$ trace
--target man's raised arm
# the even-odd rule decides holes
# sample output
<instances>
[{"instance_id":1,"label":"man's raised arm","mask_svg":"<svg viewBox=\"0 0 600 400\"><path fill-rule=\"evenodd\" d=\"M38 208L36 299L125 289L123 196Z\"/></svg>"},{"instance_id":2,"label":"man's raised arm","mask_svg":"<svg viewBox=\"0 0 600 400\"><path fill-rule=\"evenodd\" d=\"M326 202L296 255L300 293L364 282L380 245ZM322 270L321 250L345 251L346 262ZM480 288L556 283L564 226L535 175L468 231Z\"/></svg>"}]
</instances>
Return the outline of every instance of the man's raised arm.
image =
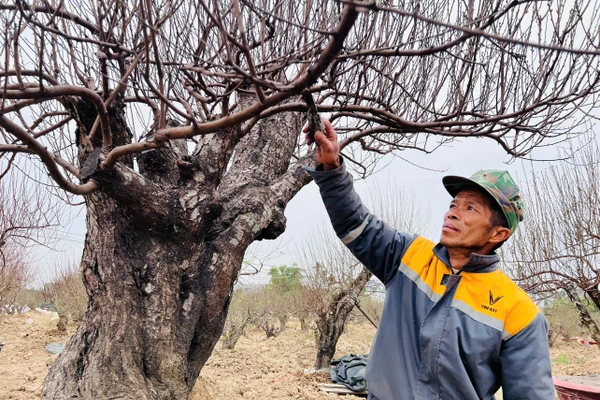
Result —
<instances>
[{"instance_id":1,"label":"man's raised arm","mask_svg":"<svg viewBox=\"0 0 600 400\"><path fill-rule=\"evenodd\" d=\"M321 195L335 231L338 236L360 261L385 284L394 276L400 263L402 257L414 237L397 231L389 227L378 218L369 213L368 209L363 205L358 195L354 190L352 177L346 170L345 166L339 154L339 146L336 133L329 121L323 120L325 127L324 132L319 131L315 134L317 169L307 169L319 187Z\"/></svg>"}]
</instances>

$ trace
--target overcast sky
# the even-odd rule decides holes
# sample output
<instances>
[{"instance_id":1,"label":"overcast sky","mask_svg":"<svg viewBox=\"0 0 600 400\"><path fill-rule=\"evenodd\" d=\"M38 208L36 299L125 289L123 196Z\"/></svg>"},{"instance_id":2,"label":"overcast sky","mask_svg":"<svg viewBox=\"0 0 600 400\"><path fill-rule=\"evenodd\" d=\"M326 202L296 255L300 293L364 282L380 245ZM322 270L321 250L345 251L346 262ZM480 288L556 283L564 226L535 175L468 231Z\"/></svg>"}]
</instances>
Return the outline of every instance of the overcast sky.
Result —
<instances>
[{"instance_id":1,"label":"overcast sky","mask_svg":"<svg viewBox=\"0 0 600 400\"><path fill-rule=\"evenodd\" d=\"M407 150L400 155L411 162L389 155L382 162L389 165L365 180L357 181L355 185L358 192L364 197L369 188L379 185L391 185L413 197L418 206L429 216L430 239L438 241L443 217L451 199L441 183L442 176L453 175L469 176L480 169L507 169L516 180L523 176L523 165L528 169L528 163L518 160L512 163L510 158L498 144L488 139L476 139L472 138L454 142L429 154ZM315 184L310 183L290 202L285 212L287 219L287 230L275 241L263 241L251 248L255 254L266 254L275 251L280 256L267 259L266 266L258 276L250 278L246 277L244 281L263 283L268 281L268 270L270 266L286 264L290 265L297 262L296 249L303 239L321 225L331 229L329 221ZM77 261L81 256L85 234L85 211L82 209L70 225L64 227L65 237L58 246L59 252L41 248L35 249L36 261L36 287L52 277L55 263L70 259ZM532 154L537 158L553 158L557 153L557 147L541 149ZM539 162L535 165L537 170L543 169L548 163ZM427 168L420 168L412 164L420 165Z\"/></svg>"}]
</instances>

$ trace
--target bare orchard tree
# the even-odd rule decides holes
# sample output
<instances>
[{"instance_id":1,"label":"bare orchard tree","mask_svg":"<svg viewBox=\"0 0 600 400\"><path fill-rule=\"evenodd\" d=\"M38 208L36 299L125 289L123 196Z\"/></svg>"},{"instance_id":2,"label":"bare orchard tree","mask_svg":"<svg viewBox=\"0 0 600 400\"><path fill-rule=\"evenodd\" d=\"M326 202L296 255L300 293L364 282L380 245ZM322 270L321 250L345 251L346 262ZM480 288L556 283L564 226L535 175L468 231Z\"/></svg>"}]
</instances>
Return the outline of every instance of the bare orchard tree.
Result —
<instances>
[{"instance_id":1,"label":"bare orchard tree","mask_svg":"<svg viewBox=\"0 0 600 400\"><path fill-rule=\"evenodd\" d=\"M64 205L53 199L51 192L40 186L32 185L24 179L23 171L14 171L8 168L8 162L0 159L0 313L4 310L16 310L14 302L20 289L30 282L33 276L30 269L31 259L29 249L34 245L51 245L58 236L57 229L60 222L60 215Z\"/></svg>"},{"instance_id":2,"label":"bare orchard tree","mask_svg":"<svg viewBox=\"0 0 600 400\"><path fill-rule=\"evenodd\" d=\"M345 328L348 318L354 307L358 305L360 296L364 294L364 290L373 274L363 267L335 235L329 227L326 231L317 229L299 249L299 255L305 271L304 288L304 305L310 313L316 316L316 325L315 329L317 353L314 366L315 370L328 368L335 353L338 341ZM366 201L370 205L371 211L390 226L402 232L428 234L428 223L424 210L418 208L412 200L390 184L383 186L370 186Z\"/></svg>"},{"instance_id":3,"label":"bare orchard tree","mask_svg":"<svg viewBox=\"0 0 600 400\"><path fill-rule=\"evenodd\" d=\"M0 257L0 316L6 313L13 313L20 310L20 305L15 302L19 290L24 288L26 284L30 283L32 277L29 268L29 259L23 256L22 249L10 244L3 248Z\"/></svg>"},{"instance_id":4,"label":"bare orchard tree","mask_svg":"<svg viewBox=\"0 0 600 400\"><path fill-rule=\"evenodd\" d=\"M483 1L454 2L431 0L401 3L348 0L293 1L249 0L148 1L6 0L0 1L0 151L7 160L29 158L42 164L53 183L66 192L85 196L87 235L81 266L90 300L85 319L48 374L43 391L44 398L112 398L185 399L220 336L245 249L252 241L277 237L285 228L284 206L310 180L302 168L312 162L311 152L299 145L300 113L307 108L297 95L306 90L316 95L319 111L329 113L341 135L341 145L347 161L366 175L382 153L405 149L431 150L455 137L487 137L500 143L509 153L520 157L539 145L564 140L571 132L568 122L579 111L585 116L594 108L599 85L598 14L593 2Z\"/></svg>"},{"instance_id":5,"label":"bare orchard tree","mask_svg":"<svg viewBox=\"0 0 600 400\"><path fill-rule=\"evenodd\" d=\"M312 267L307 268L306 281L304 286L305 306L316 318L315 331L316 354L314 366L314 370L329 368L335 353L338 341L346 327L348 317L359 301L359 297L370 278L372 274L359 263L349 254L341 252L339 248L334 250L338 245L334 238L321 242L320 246L330 245L331 256L336 260L327 259L323 261L327 264L322 264L317 260ZM342 277L331 270L336 268L340 272L344 271L346 275Z\"/></svg>"},{"instance_id":6,"label":"bare orchard tree","mask_svg":"<svg viewBox=\"0 0 600 400\"><path fill-rule=\"evenodd\" d=\"M36 185L26 179L35 171L21 171L11 170L5 160L0 158L0 254L6 245L18 248L21 252L34 245L52 245L59 236L57 232L65 214L65 205L54 198L52 191L40 185Z\"/></svg>"},{"instance_id":7,"label":"bare orchard tree","mask_svg":"<svg viewBox=\"0 0 600 400\"><path fill-rule=\"evenodd\" d=\"M221 339L222 347L225 349L233 350L239 339L246 333L246 328L251 324L259 325L262 329L264 320L265 321L270 310L270 304L265 300L264 288L237 288L234 292Z\"/></svg>"},{"instance_id":8,"label":"bare orchard tree","mask_svg":"<svg viewBox=\"0 0 600 400\"><path fill-rule=\"evenodd\" d=\"M596 139L591 140L580 149L569 153L569 159L534 176L527 186L525 192L528 208L525 222L508 248L506 254L513 261L510 273L524 289L543 298L554 295L562 288L579 311L581 324L585 325L597 343L600 343L599 321L594 321L586 307L590 302L600 309L600 148Z\"/></svg>"}]
</instances>

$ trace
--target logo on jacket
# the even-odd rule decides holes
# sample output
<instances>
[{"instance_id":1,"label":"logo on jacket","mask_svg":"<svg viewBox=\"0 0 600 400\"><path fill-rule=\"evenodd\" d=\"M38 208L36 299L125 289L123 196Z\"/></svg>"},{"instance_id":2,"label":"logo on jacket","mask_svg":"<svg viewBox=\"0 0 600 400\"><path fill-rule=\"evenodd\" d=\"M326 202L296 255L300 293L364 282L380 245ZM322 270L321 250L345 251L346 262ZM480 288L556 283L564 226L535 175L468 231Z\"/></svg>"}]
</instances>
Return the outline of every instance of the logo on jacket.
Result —
<instances>
[{"instance_id":1,"label":"logo on jacket","mask_svg":"<svg viewBox=\"0 0 600 400\"><path fill-rule=\"evenodd\" d=\"M494 298L494 296L491 290L489 290L489 304L492 305L493 305L503 298L505 296L499 296Z\"/></svg>"}]
</instances>

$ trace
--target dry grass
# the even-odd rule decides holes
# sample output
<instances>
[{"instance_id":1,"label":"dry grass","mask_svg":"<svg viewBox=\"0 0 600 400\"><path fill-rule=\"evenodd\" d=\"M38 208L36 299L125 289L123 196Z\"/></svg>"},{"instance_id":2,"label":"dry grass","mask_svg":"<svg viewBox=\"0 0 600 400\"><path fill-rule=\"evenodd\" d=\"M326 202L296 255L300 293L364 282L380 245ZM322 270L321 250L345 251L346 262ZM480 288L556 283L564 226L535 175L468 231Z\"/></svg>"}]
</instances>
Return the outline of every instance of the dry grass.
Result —
<instances>
[{"instance_id":1,"label":"dry grass","mask_svg":"<svg viewBox=\"0 0 600 400\"><path fill-rule=\"evenodd\" d=\"M582 336L588 334L587 328L581 325L578 312L575 306L567 299L558 298L554 300L550 306L545 308L544 313L548 321L550 329L557 331L562 338L569 339L575 336ZM591 303L587 308L591 316L597 324L600 324L600 311L599 313Z\"/></svg>"},{"instance_id":2,"label":"dry grass","mask_svg":"<svg viewBox=\"0 0 600 400\"><path fill-rule=\"evenodd\" d=\"M50 282L44 285L42 290L45 300L53 303L60 314L65 315L70 315L73 320L78 321L82 318L87 306L88 298L82 279L78 264L74 262L69 262L55 268L55 278Z\"/></svg>"}]
</instances>

